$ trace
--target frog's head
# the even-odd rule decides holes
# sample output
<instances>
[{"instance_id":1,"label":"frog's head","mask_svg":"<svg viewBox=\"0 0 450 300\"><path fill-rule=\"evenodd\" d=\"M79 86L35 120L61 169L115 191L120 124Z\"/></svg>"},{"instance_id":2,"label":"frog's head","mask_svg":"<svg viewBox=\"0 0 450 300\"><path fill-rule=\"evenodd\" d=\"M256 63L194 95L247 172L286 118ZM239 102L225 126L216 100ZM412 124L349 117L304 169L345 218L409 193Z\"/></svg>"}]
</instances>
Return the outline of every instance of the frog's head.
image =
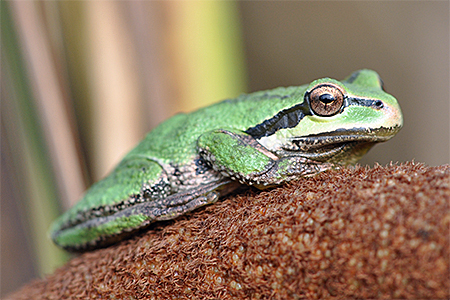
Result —
<instances>
[{"instance_id":1,"label":"frog's head","mask_svg":"<svg viewBox=\"0 0 450 300\"><path fill-rule=\"evenodd\" d=\"M354 163L376 143L388 140L394 136L401 128L403 123L402 114L397 100L391 95L384 92L382 81L376 72L369 70L361 70L354 73L341 82L330 78L317 79L302 91L303 101L290 109L286 111L286 119L290 113L298 116L298 123L294 126L287 128L281 128L271 135L260 137L259 141L264 146L282 156L293 155L299 155L317 161L344 164Z\"/></svg>"}]
</instances>

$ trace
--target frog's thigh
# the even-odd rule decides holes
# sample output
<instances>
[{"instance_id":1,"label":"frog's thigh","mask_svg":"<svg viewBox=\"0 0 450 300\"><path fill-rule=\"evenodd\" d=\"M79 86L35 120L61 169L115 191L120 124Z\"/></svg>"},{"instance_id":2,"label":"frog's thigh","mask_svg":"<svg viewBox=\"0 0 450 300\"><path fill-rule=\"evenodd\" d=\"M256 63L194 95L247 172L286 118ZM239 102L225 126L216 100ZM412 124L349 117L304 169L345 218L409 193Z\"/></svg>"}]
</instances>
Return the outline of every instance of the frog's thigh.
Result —
<instances>
[{"instance_id":1,"label":"frog's thigh","mask_svg":"<svg viewBox=\"0 0 450 300\"><path fill-rule=\"evenodd\" d=\"M264 147L249 135L241 131L219 130L215 130L204 134L198 139L198 144L199 152L203 158L209 162L216 171L225 172L230 176L239 175L238 177L244 177L250 174L256 174L264 172L271 168L275 163L278 157Z\"/></svg>"}]
</instances>

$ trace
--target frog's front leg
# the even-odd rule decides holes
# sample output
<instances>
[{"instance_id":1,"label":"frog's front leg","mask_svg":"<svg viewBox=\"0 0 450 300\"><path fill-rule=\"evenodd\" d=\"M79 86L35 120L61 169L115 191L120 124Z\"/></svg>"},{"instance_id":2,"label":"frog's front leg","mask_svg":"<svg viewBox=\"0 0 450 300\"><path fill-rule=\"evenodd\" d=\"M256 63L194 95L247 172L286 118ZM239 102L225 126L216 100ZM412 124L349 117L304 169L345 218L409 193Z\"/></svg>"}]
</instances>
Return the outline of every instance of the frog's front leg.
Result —
<instances>
[{"instance_id":1,"label":"frog's front leg","mask_svg":"<svg viewBox=\"0 0 450 300\"><path fill-rule=\"evenodd\" d=\"M281 156L275 154L263 146L255 139L249 135L241 131L219 130L215 130L204 134L198 139L198 147L200 155L210 164L213 169L232 179L261 188L277 185L290 180L303 176L310 176L322 171L331 167L331 165L317 162L299 155L292 154Z\"/></svg>"}]
</instances>

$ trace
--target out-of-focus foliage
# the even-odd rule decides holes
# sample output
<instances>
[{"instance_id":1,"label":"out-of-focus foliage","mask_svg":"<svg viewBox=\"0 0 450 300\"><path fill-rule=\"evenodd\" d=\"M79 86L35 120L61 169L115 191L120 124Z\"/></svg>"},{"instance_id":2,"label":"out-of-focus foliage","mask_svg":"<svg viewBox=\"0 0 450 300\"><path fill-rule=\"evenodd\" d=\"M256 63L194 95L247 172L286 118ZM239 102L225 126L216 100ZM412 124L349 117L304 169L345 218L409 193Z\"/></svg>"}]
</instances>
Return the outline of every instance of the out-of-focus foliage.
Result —
<instances>
[{"instance_id":1,"label":"out-of-focus foliage","mask_svg":"<svg viewBox=\"0 0 450 300\"><path fill-rule=\"evenodd\" d=\"M36 275L48 274L68 256L55 247L47 236L49 224L60 212L59 207L66 209L79 199L87 185L105 176L132 147L155 125L179 111L193 109L227 97L236 96L246 89L243 45L237 4L231 1L167 2L146 2L74 1L50 2L2 1L2 110L2 287L2 294L14 289ZM24 233L14 230L23 228Z\"/></svg>"}]
</instances>

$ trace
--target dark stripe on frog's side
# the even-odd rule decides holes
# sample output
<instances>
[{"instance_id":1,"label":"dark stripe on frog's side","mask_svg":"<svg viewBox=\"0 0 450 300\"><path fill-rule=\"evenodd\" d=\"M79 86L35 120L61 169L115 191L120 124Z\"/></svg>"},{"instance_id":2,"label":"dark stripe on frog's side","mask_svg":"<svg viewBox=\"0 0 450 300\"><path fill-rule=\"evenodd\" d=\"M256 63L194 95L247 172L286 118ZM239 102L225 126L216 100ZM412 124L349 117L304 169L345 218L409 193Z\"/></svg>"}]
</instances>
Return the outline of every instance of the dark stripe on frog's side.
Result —
<instances>
[{"instance_id":1,"label":"dark stripe on frog's side","mask_svg":"<svg viewBox=\"0 0 450 300\"><path fill-rule=\"evenodd\" d=\"M257 125L246 130L245 132L253 137L253 138L258 139L265 136L269 136L275 133L280 129L287 128L292 128L298 125L305 115L311 115L311 113L308 105L305 101L292 107L281 111L273 117L264 121Z\"/></svg>"},{"instance_id":2,"label":"dark stripe on frog's side","mask_svg":"<svg viewBox=\"0 0 450 300\"><path fill-rule=\"evenodd\" d=\"M64 224L60 227L59 232L66 229L96 218L109 216L114 214L127 208L135 205L140 203L156 201L160 198L168 195L172 194L171 189L170 183L162 178L160 181L147 188L143 189L142 193L130 195L127 199L111 205L102 206L94 207L89 210L80 211L74 219ZM155 198L155 195L160 195L159 198Z\"/></svg>"},{"instance_id":3,"label":"dark stripe on frog's side","mask_svg":"<svg viewBox=\"0 0 450 300\"><path fill-rule=\"evenodd\" d=\"M277 132L278 130L288 128L292 128L298 125L303 118L307 115L312 115L308 103L305 101L290 108L283 110L271 118L266 120L259 124L244 131L255 139L259 139L262 137L269 136ZM343 109L351 105L371 107L381 108L384 106L380 100L363 99L351 97L346 97Z\"/></svg>"},{"instance_id":4,"label":"dark stripe on frog's side","mask_svg":"<svg viewBox=\"0 0 450 300\"><path fill-rule=\"evenodd\" d=\"M87 221L87 220L91 220L100 217L105 217L113 214L123 209L136 204L137 203L141 203L145 201L141 195L137 194L138 195L132 195L127 199L123 201L117 203L113 205L103 206L94 207L89 210L81 211L70 221L61 225L57 233L69 228L78 225Z\"/></svg>"}]
</instances>

